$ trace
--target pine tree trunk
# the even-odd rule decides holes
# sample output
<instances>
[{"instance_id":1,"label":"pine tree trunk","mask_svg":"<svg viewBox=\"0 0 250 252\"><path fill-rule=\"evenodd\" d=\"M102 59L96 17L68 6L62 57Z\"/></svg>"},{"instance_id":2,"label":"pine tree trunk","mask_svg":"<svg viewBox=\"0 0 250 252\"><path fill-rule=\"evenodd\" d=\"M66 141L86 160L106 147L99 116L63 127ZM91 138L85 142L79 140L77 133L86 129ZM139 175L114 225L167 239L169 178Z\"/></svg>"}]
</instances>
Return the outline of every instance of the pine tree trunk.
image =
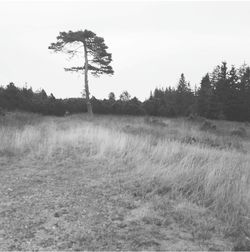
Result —
<instances>
[{"instance_id":1,"label":"pine tree trunk","mask_svg":"<svg viewBox=\"0 0 250 252\"><path fill-rule=\"evenodd\" d=\"M92 107L90 100L89 94L88 77L88 63L87 50L86 43L84 43L84 47L85 59L85 87L86 101L87 107L87 111L90 117L91 116L92 118L93 114Z\"/></svg>"}]
</instances>

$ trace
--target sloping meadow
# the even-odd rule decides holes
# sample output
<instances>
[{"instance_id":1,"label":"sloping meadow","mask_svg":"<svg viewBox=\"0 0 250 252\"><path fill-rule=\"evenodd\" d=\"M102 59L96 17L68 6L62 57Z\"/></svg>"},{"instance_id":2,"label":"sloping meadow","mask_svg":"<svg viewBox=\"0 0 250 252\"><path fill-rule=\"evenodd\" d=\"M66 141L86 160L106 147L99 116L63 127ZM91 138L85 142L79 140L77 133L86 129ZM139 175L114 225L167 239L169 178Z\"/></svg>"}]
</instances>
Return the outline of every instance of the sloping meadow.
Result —
<instances>
[{"instance_id":1,"label":"sloping meadow","mask_svg":"<svg viewBox=\"0 0 250 252\"><path fill-rule=\"evenodd\" d=\"M72 116L65 118L43 118L19 127L12 124L4 124L0 129L0 156L12 158L21 157L25 154L25 158L34 157L46 160L54 158L55 152L61 160L74 152L89 159L106 159L113 165L117 164L117 169L122 170L130 169L130 181L136 180L149 188L152 183L151 193L159 193L174 198L184 198L189 201L207 209L224 222L228 226L228 230L249 238L250 216L250 159L248 147L249 142L245 139L244 151L233 148L218 148L203 144L198 141L186 142L181 140L190 137L197 139L208 139L221 141L229 136L217 136L212 133L199 131L196 124L186 131L187 123L179 121L179 124L170 120L166 120L166 125L150 125L141 118L133 118L97 117L92 120L78 116ZM153 185L152 181L157 181L157 189ZM241 141L240 139L232 138L232 141Z\"/></svg>"}]
</instances>

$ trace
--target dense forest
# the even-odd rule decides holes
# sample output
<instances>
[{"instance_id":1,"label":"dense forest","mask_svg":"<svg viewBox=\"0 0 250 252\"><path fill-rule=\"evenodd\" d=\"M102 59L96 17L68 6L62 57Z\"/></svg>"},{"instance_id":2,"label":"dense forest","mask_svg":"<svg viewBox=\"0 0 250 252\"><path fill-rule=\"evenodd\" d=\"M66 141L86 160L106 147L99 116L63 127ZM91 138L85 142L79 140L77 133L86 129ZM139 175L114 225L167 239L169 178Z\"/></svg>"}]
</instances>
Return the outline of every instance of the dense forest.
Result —
<instances>
[{"instance_id":1,"label":"dense forest","mask_svg":"<svg viewBox=\"0 0 250 252\"><path fill-rule=\"evenodd\" d=\"M250 121L250 67L245 64L238 68L233 66L228 67L226 62L222 62L222 64L217 66L211 73L207 73L202 79L200 85L194 89L190 88L190 83L186 80L184 74L181 74L177 87L157 88L151 93L149 98L143 102L139 101L136 97L132 98L126 90L117 99L112 91L106 99L100 100L92 96L91 101L94 113L103 114L114 114L145 115L175 117L180 116L197 115L212 119L222 119L240 121ZM0 87L0 108L7 111L20 110L31 112L40 113L44 115L53 115L62 116L66 114L86 112L87 108L84 98L56 99L53 94L48 95L44 90L34 92L30 87L17 88L13 82L4 87Z\"/></svg>"}]
</instances>

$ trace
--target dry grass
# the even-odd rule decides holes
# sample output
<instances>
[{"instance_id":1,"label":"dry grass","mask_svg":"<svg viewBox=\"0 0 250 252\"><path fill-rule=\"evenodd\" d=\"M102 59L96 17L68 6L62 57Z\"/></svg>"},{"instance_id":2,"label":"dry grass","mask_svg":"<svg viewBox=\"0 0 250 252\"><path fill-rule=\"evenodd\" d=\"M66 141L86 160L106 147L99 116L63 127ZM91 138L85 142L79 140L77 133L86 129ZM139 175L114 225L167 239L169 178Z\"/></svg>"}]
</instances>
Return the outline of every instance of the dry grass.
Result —
<instances>
[{"instance_id":1,"label":"dry grass","mask_svg":"<svg viewBox=\"0 0 250 252\"><path fill-rule=\"evenodd\" d=\"M194 237L207 240L212 237L213 230L219 222L213 221L207 217L219 219L223 227L222 233L231 237L235 237L235 248L242 249L249 248L248 239L250 239L250 154L250 127L242 124L225 122L213 122L217 127L216 132L204 132L199 130L201 124L180 119L162 119L163 123L148 123L141 117L130 117L96 116L92 121L83 116L72 116L65 118L43 118L33 115L9 114L0 128L0 157L24 157L28 160L39 159L44 161L52 160L56 154L65 159L74 152L91 160L106 160L111 167L115 166L119 177L128 179L121 186L134 193L135 197L139 196L143 199L158 205L158 215L164 219L164 212L168 211L164 205L165 200L175 202L175 207L172 211L185 225L189 225ZM245 128L247 135L244 139L230 136L230 132L235 128L240 126ZM116 173L112 169L112 175Z\"/></svg>"}]
</instances>

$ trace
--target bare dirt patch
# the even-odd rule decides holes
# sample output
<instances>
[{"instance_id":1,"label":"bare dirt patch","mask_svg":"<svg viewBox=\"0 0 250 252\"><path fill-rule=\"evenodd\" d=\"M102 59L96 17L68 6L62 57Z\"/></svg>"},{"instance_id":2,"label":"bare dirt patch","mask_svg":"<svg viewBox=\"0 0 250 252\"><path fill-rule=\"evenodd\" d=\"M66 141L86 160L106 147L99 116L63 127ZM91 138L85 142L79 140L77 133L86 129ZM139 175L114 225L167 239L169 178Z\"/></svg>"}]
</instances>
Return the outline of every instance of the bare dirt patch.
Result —
<instances>
[{"instance_id":1,"label":"bare dirt patch","mask_svg":"<svg viewBox=\"0 0 250 252\"><path fill-rule=\"evenodd\" d=\"M9 158L1 157L0 181L0 238L0 250L7 250L198 250L209 249L213 245L198 238L194 238L192 234L193 230L187 225L175 220L173 211L164 216L161 212L164 206L154 207L154 197L135 196L126 186L127 180L133 181L129 171L116 169L123 164L110 164L108 160L102 158L93 160L88 158L79 151L71 156L65 157L58 154L51 159L45 160L30 156L19 158ZM222 238L216 249L222 250L231 248L229 244ZM173 203L168 200L169 207L174 210Z\"/></svg>"}]
</instances>

